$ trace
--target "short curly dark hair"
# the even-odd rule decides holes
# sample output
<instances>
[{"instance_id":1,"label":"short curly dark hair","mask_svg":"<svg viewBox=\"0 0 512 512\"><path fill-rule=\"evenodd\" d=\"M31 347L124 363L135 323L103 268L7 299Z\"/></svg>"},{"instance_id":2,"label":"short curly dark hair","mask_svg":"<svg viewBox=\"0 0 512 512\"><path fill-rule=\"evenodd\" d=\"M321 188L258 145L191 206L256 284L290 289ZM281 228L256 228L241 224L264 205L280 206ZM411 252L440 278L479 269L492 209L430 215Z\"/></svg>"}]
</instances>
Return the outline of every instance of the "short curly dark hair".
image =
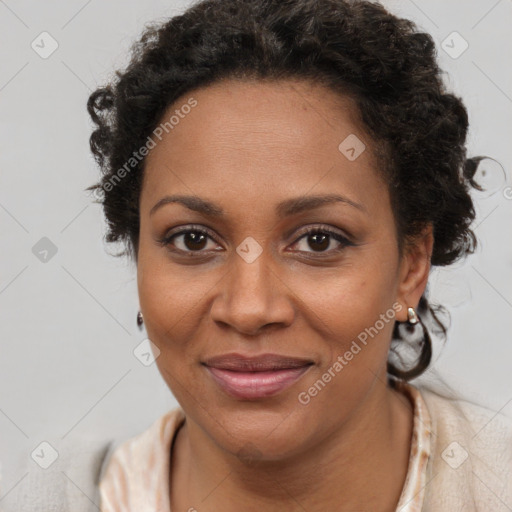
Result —
<instances>
[{"instance_id":1,"label":"short curly dark hair","mask_svg":"<svg viewBox=\"0 0 512 512\"><path fill-rule=\"evenodd\" d=\"M184 94L222 79L271 80L298 78L324 85L341 94L354 98L369 136L381 155L383 173L388 183L400 250L429 224L433 225L434 239L431 265L447 265L476 249L476 237L470 228L475 212L469 189L473 182L477 159L466 159L467 111L459 98L445 90L436 58L435 45L430 35L420 32L411 21L394 16L379 4L366 1L332 0L204 0L195 3L184 13L163 22L149 24L132 48L131 61L124 71L116 71L116 80L92 92L86 107L96 127L90 137L90 148L103 173L101 181L90 187L100 198L108 224L107 242L125 241L125 253L137 259L139 235L139 202L145 158L134 159L134 150L143 147L160 122L165 110ZM418 364L407 372L388 362L388 372L395 377L408 380L421 374L430 363L432 354L430 338L426 329ZM445 335L446 329L436 316L434 309L423 295L418 308L419 315L431 313ZM401 340L399 322L395 322L394 339Z\"/></svg>"}]
</instances>

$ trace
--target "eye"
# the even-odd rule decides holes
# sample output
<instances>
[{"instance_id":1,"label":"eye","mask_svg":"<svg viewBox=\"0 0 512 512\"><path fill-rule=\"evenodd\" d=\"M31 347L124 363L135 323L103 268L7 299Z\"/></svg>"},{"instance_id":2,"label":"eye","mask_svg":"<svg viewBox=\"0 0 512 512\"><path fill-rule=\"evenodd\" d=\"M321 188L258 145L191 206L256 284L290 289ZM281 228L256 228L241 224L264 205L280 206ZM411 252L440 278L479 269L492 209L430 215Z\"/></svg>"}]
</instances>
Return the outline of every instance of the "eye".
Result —
<instances>
[{"instance_id":1,"label":"eye","mask_svg":"<svg viewBox=\"0 0 512 512\"><path fill-rule=\"evenodd\" d=\"M208 240L214 241L216 246L217 245L213 237L208 230L203 229L205 228L191 226L185 229L167 235L159 241L160 244L167 247L172 251L184 253L193 253L208 252L216 249L213 247L208 248Z\"/></svg>"},{"instance_id":2,"label":"eye","mask_svg":"<svg viewBox=\"0 0 512 512\"><path fill-rule=\"evenodd\" d=\"M158 241L159 244L168 248L174 252L193 256L201 254L219 250L213 234L208 230L199 226L189 226L188 228L172 232ZM299 245L304 240L304 247L298 251L312 254L316 253L320 256L324 254L330 254L340 252L346 247L355 245L344 235L326 226L315 226L303 230L300 237L293 245ZM208 247L208 240L213 241L213 246ZM308 246L313 249L308 251Z\"/></svg>"},{"instance_id":3,"label":"eye","mask_svg":"<svg viewBox=\"0 0 512 512\"><path fill-rule=\"evenodd\" d=\"M348 246L355 246L347 237L342 234L327 227L321 226L317 226L305 230L300 238L296 241L294 245L298 244L302 241L304 241L303 247L306 246L306 249L299 249L301 252L327 254L339 252ZM307 250L308 245L313 250L311 251Z\"/></svg>"}]
</instances>

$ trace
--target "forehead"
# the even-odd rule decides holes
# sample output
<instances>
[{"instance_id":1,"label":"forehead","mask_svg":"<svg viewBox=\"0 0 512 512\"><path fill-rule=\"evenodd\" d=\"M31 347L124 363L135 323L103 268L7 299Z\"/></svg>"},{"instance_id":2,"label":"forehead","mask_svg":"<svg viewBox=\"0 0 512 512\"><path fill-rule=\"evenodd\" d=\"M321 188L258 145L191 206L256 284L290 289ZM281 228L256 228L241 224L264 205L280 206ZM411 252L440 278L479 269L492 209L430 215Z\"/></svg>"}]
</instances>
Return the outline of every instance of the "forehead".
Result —
<instances>
[{"instance_id":1,"label":"forehead","mask_svg":"<svg viewBox=\"0 0 512 512\"><path fill-rule=\"evenodd\" d=\"M188 93L172 104L162 117L161 141L155 138L156 145L146 157L142 204L149 197L153 202L163 193L180 192L205 196L233 194L286 196L307 194L309 190L316 192L329 192L337 188L360 199L382 187L375 170L377 165L371 142L363 129L355 102L349 97L340 96L324 86L304 81L249 81L226 80Z\"/></svg>"}]
</instances>

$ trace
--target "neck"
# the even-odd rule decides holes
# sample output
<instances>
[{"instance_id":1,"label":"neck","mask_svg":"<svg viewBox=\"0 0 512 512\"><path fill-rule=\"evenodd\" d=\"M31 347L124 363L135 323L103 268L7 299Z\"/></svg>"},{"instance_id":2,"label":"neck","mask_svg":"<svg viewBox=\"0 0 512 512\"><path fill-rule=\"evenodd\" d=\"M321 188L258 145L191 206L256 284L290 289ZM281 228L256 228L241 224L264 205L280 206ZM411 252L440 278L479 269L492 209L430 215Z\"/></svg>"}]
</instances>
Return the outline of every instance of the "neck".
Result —
<instances>
[{"instance_id":1,"label":"neck","mask_svg":"<svg viewBox=\"0 0 512 512\"><path fill-rule=\"evenodd\" d=\"M298 454L279 461L242 461L213 442L198 425L188 419L177 434L172 460L171 497L172 510L207 509L229 512L242 509L260 509L268 511L297 510L312 512L328 510L350 511L354 510L395 511L407 473L412 431L412 407L406 397L377 381L365 400L351 418L331 435ZM174 471L179 463L179 472Z\"/></svg>"}]
</instances>

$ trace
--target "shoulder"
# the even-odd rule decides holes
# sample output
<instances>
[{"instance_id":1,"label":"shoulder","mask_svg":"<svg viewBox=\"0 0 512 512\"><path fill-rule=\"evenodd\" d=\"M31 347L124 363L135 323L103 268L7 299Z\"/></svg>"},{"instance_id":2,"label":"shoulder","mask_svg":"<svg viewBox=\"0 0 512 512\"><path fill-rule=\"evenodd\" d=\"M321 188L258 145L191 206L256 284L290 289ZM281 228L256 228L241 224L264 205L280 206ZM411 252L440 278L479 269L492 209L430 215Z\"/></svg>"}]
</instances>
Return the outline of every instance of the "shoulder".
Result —
<instances>
[{"instance_id":1,"label":"shoulder","mask_svg":"<svg viewBox=\"0 0 512 512\"><path fill-rule=\"evenodd\" d=\"M168 443L178 427L184 419L184 412L180 407L176 407L160 417L156 420L145 430L137 435L125 440L114 442L104 460L100 475L100 481L117 466L126 471L137 471L141 464L148 464L148 455L156 449L161 448L164 444Z\"/></svg>"},{"instance_id":2,"label":"shoulder","mask_svg":"<svg viewBox=\"0 0 512 512\"><path fill-rule=\"evenodd\" d=\"M138 502L147 504L148 499L162 499L160 490L163 482L167 482L170 452L170 445L175 433L186 417L181 407L176 407L165 414L152 423L146 430L127 440L117 442L112 446L104 460L100 473L100 481L99 485L102 505L102 511L124 510L123 506L129 504L132 508Z\"/></svg>"},{"instance_id":3,"label":"shoulder","mask_svg":"<svg viewBox=\"0 0 512 512\"><path fill-rule=\"evenodd\" d=\"M451 397L426 386L417 386L429 412L431 423L431 451L428 467L427 510L444 511L449 503L453 506L486 506L485 510L510 510L512 506L512 419L500 412L472 402L462 397Z\"/></svg>"},{"instance_id":4,"label":"shoulder","mask_svg":"<svg viewBox=\"0 0 512 512\"><path fill-rule=\"evenodd\" d=\"M428 387L416 387L420 392L430 414L434 436L439 442L447 437L453 437L464 441L473 446L485 446L488 451L512 449L512 418L500 411L496 411L484 405L474 403L463 397L453 397L445 395Z\"/></svg>"},{"instance_id":5,"label":"shoulder","mask_svg":"<svg viewBox=\"0 0 512 512\"><path fill-rule=\"evenodd\" d=\"M8 489L3 489L1 507L3 512L16 512L20 511L41 512L53 511L58 512L97 512L100 501L98 485L102 465L112 443L109 439L88 435L72 435L61 441L49 440L49 446L42 446L35 452L32 440L25 443L21 448L18 455L11 465L19 475L16 479L16 483ZM40 466L37 462L38 458L46 455L54 459L48 466Z\"/></svg>"}]
</instances>

